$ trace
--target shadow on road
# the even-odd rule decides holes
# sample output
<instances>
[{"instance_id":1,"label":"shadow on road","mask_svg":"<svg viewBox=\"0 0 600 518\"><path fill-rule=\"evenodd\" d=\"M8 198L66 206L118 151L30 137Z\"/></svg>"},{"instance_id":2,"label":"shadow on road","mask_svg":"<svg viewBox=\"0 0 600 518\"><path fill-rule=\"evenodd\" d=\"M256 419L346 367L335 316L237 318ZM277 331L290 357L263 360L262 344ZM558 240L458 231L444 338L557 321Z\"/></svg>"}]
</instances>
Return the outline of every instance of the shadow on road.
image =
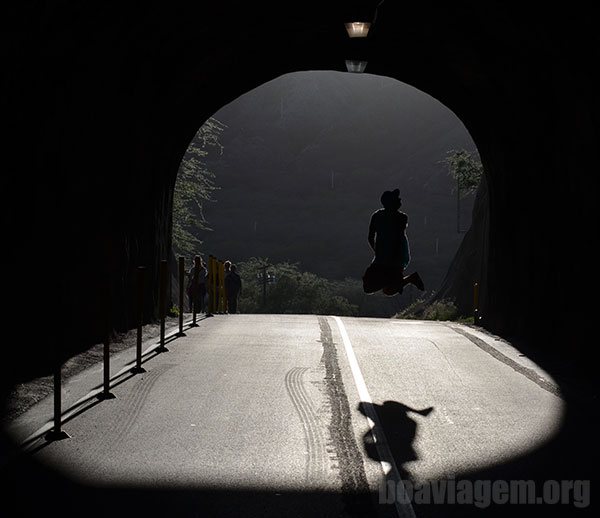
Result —
<instances>
[{"instance_id":1,"label":"shadow on road","mask_svg":"<svg viewBox=\"0 0 600 518\"><path fill-rule=\"evenodd\" d=\"M390 452L395 462L398 473L403 480L408 479L409 475L404 466L406 462L417 460L418 456L414 449L413 444L417 431L417 421L411 418L410 413L426 417L432 412L433 406L420 410L415 409L396 401L386 401L382 404L360 402L358 410L369 418L374 410L377 417L376 425L374 431L379 441L384 434ZM381 458L371 432L367 432L363 437L365 449L370 458L377 461L386 460Z\"/></svg>"},{"instance_id":2,"label":"shadow on road","mask_svg":"<svg viewBox=\"0 0 600 518\"><path fill-rule=\"evenodd\" d=\"M390 505L378 505L379 495L377 491L365 494L373 504L370 511L352 505L352 498L335 491L281 491L273 488L169 487L104 486L91 487L69 478L51 467L40 463L32 456L21 452L7 435L0 433L0 465L3 495L1 516L60 516L66 518L133 517L263 517L267 518L294 517L390 516ZM476 481L532 481L539 493L547 481L592 481L597 459L598 425L595 418L597 403L594 394L583 390L573 390L563 376L557 379L566 404L566 410L560 430L551 440L534 450L508 460L488 459L489 467L476 471L456 474L456 480ZM405 464L418 459L413 444L420 426L425 426L433 408L414 409L396 401L387 401L380 405L371 405L378 418L376 425L383 431L401 477L410 480ZM492 503L484 508L475 505L413 503L417 517L468 518L474 516L519 518L536 516L553 517L589 516L594 509L592 497L592 506L576 508L572 499L565 504L541 505ZM366 435L363 439L367 454L374 460L380 460L377 448ZM552 363L540 359L538 364L551 370ZM428 451L419 451L420 456L426 456ZM364 413L366 408L362 404L360 410Z\"/></svg>"},{"instance_id":3,"label":"shadow on road","mask_svg":"<svg viewBox=\"0 0 600 518\"><path fill-rule=\"evenodd\" d=\"M450 479L431 481L426 485L415 485L405 464L419 458L413 446L419 426L426 426L428 421L412 417L429 415L434 407L417 410L396 401L386 401L380 405L361 402L358 409L368 418L376 411L374 433L376 440L387 444L400 478L404 482L402 492L408 487L409 500L417 517L467 518L472 516L501 517L530 517L534 516L555 517L586 516L592 512L590 495L592 458L596 457L597 442L589 406L583 401L570 403L561 431L552 439L534 450L504 462L492 458L486 459L490 466L476 471L457 473ZM397 489L397 477L390 473L381 487L378 497L379 507L391 509L397 501L404 501ZM374 442L372 432L367 432L363 438L366 452L373 461L388 461L381 447ZM495 491L496 483L505 481L509 488L516 488L521 484L521 492L509 489L503 502L501 492ZM436 490L443 490L442 497L433 497ZM561 495L556 495L556 488L560 486ZM422 458L428 452L420 452Z\"/></svg>"}]
</instances>

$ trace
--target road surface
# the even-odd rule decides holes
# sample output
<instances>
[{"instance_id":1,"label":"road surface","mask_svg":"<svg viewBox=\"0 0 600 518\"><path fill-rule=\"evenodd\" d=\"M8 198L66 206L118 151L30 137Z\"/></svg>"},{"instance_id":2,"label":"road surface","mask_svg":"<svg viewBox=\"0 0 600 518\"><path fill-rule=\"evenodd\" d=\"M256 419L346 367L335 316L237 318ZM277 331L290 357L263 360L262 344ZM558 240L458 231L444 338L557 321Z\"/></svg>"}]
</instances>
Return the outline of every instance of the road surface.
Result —
<instances>
[{"instance_id":1,"label":"road surface","mask_svg":"<svg viewBox=\"0 0 600 518\"><path fill-rule=\"evenodd\" d=\"M169 351L157 355L148 349L144 362L145 374L129 375L133 351L120 352L112 361L112 392L117 398L100 402L94 397L102 380L101 364L68 381L64 388L65 430L71 438L47 443L43 437L51 425L51 398L42 402L12 423L8 434L27 451L14 469L14 480L40 497L18 500L23 516L34 516L41 510L55 509L62 516L281 516L465 516L493 510L514 513L513 509L480 500L462 503L416 499L414 491L440 481L463 481L505 476L542 480L543 471L532 465L560 434L566 407L559 388L550 376L508 344L477 329L453 323L305 315L218 315L203 320L167 345ZM463 498L477 498L464 486ZM400 498L412 488L412 498Z\"/></svg>"}]
</instances>

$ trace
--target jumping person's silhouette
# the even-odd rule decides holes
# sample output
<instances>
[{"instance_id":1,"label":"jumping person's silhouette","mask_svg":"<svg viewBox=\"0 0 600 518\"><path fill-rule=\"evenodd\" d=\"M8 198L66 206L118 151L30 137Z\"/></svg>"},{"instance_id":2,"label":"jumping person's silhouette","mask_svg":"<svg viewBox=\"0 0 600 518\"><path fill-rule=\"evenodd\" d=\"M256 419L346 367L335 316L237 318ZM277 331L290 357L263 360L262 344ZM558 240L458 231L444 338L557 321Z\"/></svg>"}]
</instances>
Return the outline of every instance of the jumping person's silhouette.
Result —
<instances>
[{"instance_id":1,"label":"jumping person's silhouette","mask_svg":"<svg viewBox=\"0 0 600 518\"><path fill-rule=\"evenodd\" d=\"M423 282L417 271L405 277L404 272L410 261L410 252L406 230L408 223L408 216L404 213L399 211L401 201L398 188L393 191L385 191L381 196L380 200L384 208L376 211L372 214L369 226L368 241L375 254L375 256L363 276L363 292L370 294L382 290L384 294L391 296L402 292L405 285L411 283L423 292L424 288Z\"/></svg>"}]
</instances>

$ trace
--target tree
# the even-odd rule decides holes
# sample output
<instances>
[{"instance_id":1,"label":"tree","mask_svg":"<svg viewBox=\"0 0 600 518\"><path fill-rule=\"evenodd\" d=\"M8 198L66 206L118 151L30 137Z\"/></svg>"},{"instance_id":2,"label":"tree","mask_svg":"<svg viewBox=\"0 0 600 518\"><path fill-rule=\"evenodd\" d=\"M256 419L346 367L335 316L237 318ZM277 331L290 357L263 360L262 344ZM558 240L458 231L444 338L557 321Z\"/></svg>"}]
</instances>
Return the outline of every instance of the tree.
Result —
<instances>
[{"instance_id":1,"label":"tree","mask_svg":"<svg viewBox=\"0 0 600 518\"><path fill-rule=\"evenodd\" d=\"M479 184L483 173L483 167L478 156L475 156L464 149L462 150L453 150L449 151L444 161L448 168L449 172L456 181L458 189L463 196L473 193Z\"/></svg>"},{"instance_id":2,"label":"tree","mask_svg":"<svg viewBox=\"0 0 600 518\"><path fill-rule=\"evenodd\" d=\"M173 209L173 249L176 255L191 256L196 255L199 247L202 243L200 236L203 231L211 231L203 212L203 203L215 201L212 197L213 192L218 189L214 182L215 176L206 166L204 159L211 152L223 153L223 147L218 139L227 126L211 116L200 128L188 147L180 165L174 190Z\"/></svg>"},{"instance_id":3,"label":"tree","mask_svg":"<svg viewBox=\"0 0 600 518\"><path fill-rule=\"evenodd\" d=\"M480 182L483 172L483 167L478 156L474 157L470 152L464 150L453 150L449 151L444 161L448 168L449 174L451 174L456 181L457 205L457 232L461 233L466 231L461 230L460 213L460 202L463 197L475 192Z\"/></svg>"},{"instance_id":4,"label":"tree","mask_svg":"<svg viewBox=\"0 0 600 518\"><path fill-rule=\"evenodd\" d=\"M302 272L298 263L292 263L284 262L270 265L268 259L260 258L251 258L246 261L241 262L237 265L243 284L240 300L240 307L244 313L271 313L356 315L359 307L350 303L347 298L337 292L335 283L309 272ZM274 282L268 282L266 301L263 301L263 269L267 265L266 271Z\"/></svg>"}]
</instances>

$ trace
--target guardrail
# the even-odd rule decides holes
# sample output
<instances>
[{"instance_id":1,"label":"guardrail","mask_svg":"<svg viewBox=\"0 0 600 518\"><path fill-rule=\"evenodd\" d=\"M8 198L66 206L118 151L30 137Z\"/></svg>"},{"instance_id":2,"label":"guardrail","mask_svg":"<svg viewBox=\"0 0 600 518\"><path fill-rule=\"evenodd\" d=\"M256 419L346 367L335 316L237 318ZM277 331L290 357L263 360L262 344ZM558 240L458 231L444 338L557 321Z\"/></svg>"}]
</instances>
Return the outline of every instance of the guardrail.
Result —
<instances>
[{"instance_id":1,"label":"guardrail","mask_svg":"<svg viewBox=\"0 0 600 518\"><path fill-rule=\"evenodd\" d=\"M209 317L216 313L225 313L227 309L224 284L225 270L225 262L211 255L207 264L208 276L206 283L207 287L208 302L205 315ZM142 365L142 335L144 319L144 304L146 289L146 266L137 266L135 273L135 291L134 298L135 318L137 327L136 338L135 365L128 372L134 375L146 372ZM62 362L57 351L53 376L53 426L44 436L47 442L66 439L71 436L62 429L63 420L61 390L62 386ZM164 353L169 351L166 347L167 290L169 274L169 264L167 260L161 260L159 270L158 295L158 315L160 322L160 335L158 347L154 350L158 353ZM107 320L105 337L103 341L103 375L102 390L96 397L100 400L114 399L115 395L110 392L111 385L110 366L110 328L108 317L110 308L106 308ZM183 319L186 281L185 259L179 256L178 263L178 281L179 287L178 308L179 312L178 331L171 337L175 338L185 336ZM192 309L192 319L189 323L189 328L198 326L197 319L198 309L197 300L194 296L191 301ZM195 280L197 280L198 271L194 271Z\"/></svg>"}]
</instances>

